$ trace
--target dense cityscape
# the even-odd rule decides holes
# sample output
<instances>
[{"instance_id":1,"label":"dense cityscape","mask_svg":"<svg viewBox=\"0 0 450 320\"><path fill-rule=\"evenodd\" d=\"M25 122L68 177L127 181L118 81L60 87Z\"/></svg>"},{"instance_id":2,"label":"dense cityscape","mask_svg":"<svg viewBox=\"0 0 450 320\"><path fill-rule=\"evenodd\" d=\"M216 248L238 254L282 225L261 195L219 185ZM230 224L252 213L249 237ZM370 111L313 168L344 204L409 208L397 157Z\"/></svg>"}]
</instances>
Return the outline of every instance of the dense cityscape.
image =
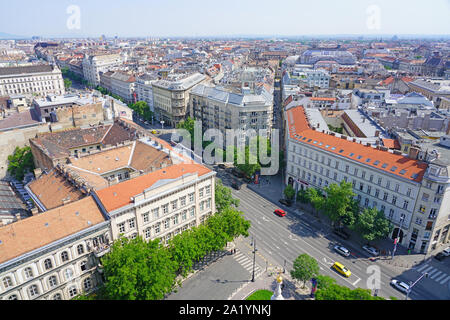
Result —
<instances>
[{"instance_id":1,"label":"dense cityscape","mask_svg":"<svg viewBox=\"0 0 450 320\"><path fill-rule=\"evenodd\" d=\"M125 37L100 33L94 37L23 37L0 32L0 300L421 300L450 300L450 36L389 36L207 37Z\"/></svg>"}]
</instances>

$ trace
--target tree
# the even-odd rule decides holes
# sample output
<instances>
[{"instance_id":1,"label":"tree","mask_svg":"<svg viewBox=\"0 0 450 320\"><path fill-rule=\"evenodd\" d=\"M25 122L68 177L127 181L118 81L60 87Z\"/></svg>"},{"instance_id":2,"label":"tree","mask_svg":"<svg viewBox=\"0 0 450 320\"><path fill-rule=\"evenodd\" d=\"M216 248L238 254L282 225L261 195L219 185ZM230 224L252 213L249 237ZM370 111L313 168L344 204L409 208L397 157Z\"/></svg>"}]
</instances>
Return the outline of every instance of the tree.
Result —
<instances>
[{"instance_id":1,"label":"tree","mask_svg":"<svg viewBox=\"0 0 450 320\"><path fill-rule=\"evenodd\" d=\"M232 206L237 207L239 206L239 199L233 198L231 193L231 189L223 185L221 181L217 180L215 184L215 199L216 209L219 213L220 212L227 208Z\"/></svg>"},{"instance_id":2,"label":"tree","mask_svg":"<svg viewBox=\"0 0 450 320\"><path fill-rule=\"evenodd\" d=\"M283 192L286 198L290 200L292 200L293 199L295 195L295 191L293 187L291 186L293 185L288 184L284 190Z\"/></svg>"},{"instance_id":3,"label":"tree","mask_svg":"<svg viewBox=\"0 0 450 320\"><path fill-rule=\"evenodd\" d=\"M325 289L329 287L331 285L336 283L336 280L333 278L329 276L323 275L319 275L316 277L317 283L317 289Z\"/></svg>"},{"instance_id":4,"label":"tree","mask_svg":"<svg viewBox=\"0 0 450 320\"><path fill-rule=\"evenodd\" d=\"M323 189L326 194L326 198L321 209L331 220L339 225L343 223L349 226L353 224L356 218L355 218L353 210L353 204L352 200L355 195L352 189L352 184L343 180L342 180L339 185L334 183Z\"/></svg>"},{"instance_id":5,"label":"tree","mask_svg":"<svg viewBox=\"0 0 450 320\"><path fill-rule=\"evenodd\" d=\"M184 129L188 131L190 136L191 148L195 147L194 146L194 136L195 120L189 117L187 119L179 122L176 127L178 128L176 129ZM185 137L183 138L187 138L189 137Z\"/></svg>"},{"instance_id":6,"label":"tree","mask_svg":"<svg viewBox=\"0 0 450 320\"><path fill-rule=\"evenodd\" d=\"M14 153L8 156L8 167L7 171L17 179L17 180L22 181L26 172L34 170L34 166L33 157L30 146L26 146L22 148L16 147Z\"/></svg>"},{"instance_id":7,"label":"tree","mask_svg":"<svg viewBox=\"0 0 450 320\"><path fill-rule=\"evenodd\" d=\"M359 232L363 239L369 242L387 237L391 232L393 227L389 220L385 217L384 213L380 211L375 207L373 208L364 208L357 218L354 228L357 232Z\"/></svg>"},{"instance_id":8,"label":"tree","mask_svg":"<svg viewBox=\"0 0 450 320\"><path fill-rule=\"evenodd\" d=\"M326 201L323 194L321 190L317 188L308 188L306 192L306 196L308 199L308 201L313 207L315 209L318 211L322 209L324 206L325 201Z\"/></svg>"},{"instance_id":9,"label":"tree","mask_svg":"<svg viewBox=\"0 0 450 320\"><path fill-rule=\"evenodd\" d=\"M386 300L382 297L378 296L376 297L371 295L371 291L368 289L357 288L353 290L345 286L341 286L335 283L328 283L325 287L319 288L319 285L315 295L315 299L318 300Z\"/></svg>"},{"instance_id":10,"label":"tree","mask_svg":"<svg viewBox=\"0 0 450 320\"><path fill-rule=\"evenodd\" d=\"M320 269L317 261L312 257L306 254L300 254L294 261L293 266L293 270L290 271L292 278L296 279L303 282L303 287L305 287L306 281L310 280L310 279L318 276Z\"/></svg>"},{"instance_id":11,"label":"tree","mask_svg":"<svg viewBox=\"0 0 450 320\"><path fill-rule=\"evenodd\" d=\"M121 238L113 243L111 250L108 254L100 259L104 267L105 283L105 294L108 299L117 300L149 300L162 299L164 295L172 290L175 284L176 271L178 267L177 263L172 258L169 251L157 240L146 242L140 236L133 239Z\"/></svg>"},{"instance_id":12,"label":"tree","mask_svg":"<svg viewBox=\"0 0 450 320\"><path fill-rule=\"evenodd\" d=\"M72 81L68 79L64 79L64 85L66 90L70 88L72 85Z\"/></svg>"},{"instance_id":13,"label":"tree","mask_svg":"<svg viewBox=\"0 0 450 320\"><path fill-rule=\"evenodd\" d=\"M308 191L304 189L300 189L297 193L297 201L301 202L302 203L306 204L310 202L307 192Z\"/></svg>"}]
</instances>

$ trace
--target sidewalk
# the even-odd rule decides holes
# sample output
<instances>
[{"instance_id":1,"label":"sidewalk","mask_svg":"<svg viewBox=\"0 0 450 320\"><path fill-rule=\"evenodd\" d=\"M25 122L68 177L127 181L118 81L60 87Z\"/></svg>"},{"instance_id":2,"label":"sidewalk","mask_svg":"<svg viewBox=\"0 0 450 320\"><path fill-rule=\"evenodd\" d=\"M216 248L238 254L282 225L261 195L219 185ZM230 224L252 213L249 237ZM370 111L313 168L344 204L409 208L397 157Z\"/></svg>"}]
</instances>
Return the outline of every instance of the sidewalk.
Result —
<instances>
[{"instance_id":1,"label":"sidewalk","mask_svg":"<svg viewBox=\"0 0 450 320\"><path fill-rule=\"evenodd\" d=\"M398 245L393 259L392 258L392 251L394 247L393 240L387 239L373 241L372 245L384 253L377 257L376 261L380 262L399 272L403 272L430 259L436 254L442 250L442 247L426 255L425 254L415 253L408 254L408 249L402 245ZM248 183L247 187L275 204L280 205L278 200L283 198L284 182L279 174L275 176L263 177L259 180L263 182L257 185ZM288 210L295 214L301 216L303 220L318 229L328 233L332 231L331 222L323 215L317 216L309 212L309 210L304 210L300 204L293 204ZM340 242L347 243L354 247L361 248L366 242L357 234L353 231L347 229L351 236L350 240L345 240L339 239Z\"/></svg>"},{"instance_id":2,"label":"sidewalk","mask_svg":"<svg viewBox=\"0 0 450 320\"><path fill-rule=\"evenodd\" d=\"M277 286L276 277L280 274L283 280L284 287L282 290L282 296L287 300L311 300L310 295L311 290L309 282L303 290L302 286L292 279L288 272L284 273L280 272L281 270L274 269L269 268L269 270L262 273L255 279L255 283L250 281L244 284L233 293L227 300L244 300L257 290L268 290L274 292Z\"/></svg>"}]
</instances>

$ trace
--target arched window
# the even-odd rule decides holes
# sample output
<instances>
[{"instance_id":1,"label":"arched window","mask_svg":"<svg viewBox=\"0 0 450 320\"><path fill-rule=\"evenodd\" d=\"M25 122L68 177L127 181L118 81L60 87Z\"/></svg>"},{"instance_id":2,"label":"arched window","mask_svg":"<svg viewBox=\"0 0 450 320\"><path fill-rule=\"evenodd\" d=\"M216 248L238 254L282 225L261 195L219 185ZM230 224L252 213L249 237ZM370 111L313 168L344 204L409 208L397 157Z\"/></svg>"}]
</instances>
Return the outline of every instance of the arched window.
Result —
<instances>
[{"instance_id":1,"label":"arched window","mask_svg":"<svg viewBox=\"0 0 450 320\"><path fill-rule=\"evenodd\" d=\"M83 261L80 263L80 267L82 272L87 270L87 261Z\"/></svg>"},{"instance_id":2,"label":"arched window","mask_svg":"<svg viewBox=\"0 0 450 320\"><path fill-rule=\"evenodd\" d=\"M69 257L67 251L63 251L61 254L61 258L62 262L68 261L69 259Z\"/></svg>"},{"instance_id":3,"label":"arched window","mask_svg":"<svg viewBox=\"0 0 450 320\"><path fill-rule=\"evenodd\" d=\"M7 276L8 277L4 277L3 280L3 284L5 289L12 286L13 285L11 277Z\"/></svg>"},{"instance_id":4,"label":"arched window","mask_svg":"<svg viewBox=\"0 0 450 320\"><path fill-rule=\"evenodd\" d=\"M28 279L33 277L33 272L31 268L32 267L28 267L24 269L25 278Z\"/></svg>"},{"instance_id":5,"label":"arched window","mask_svg":"<svg viewBox=\"0 0 450 320\"><path fill-rule=\"evenodd\" d=\"M92 282L90 277L86 278L83 282L84 291L85 289L86 291L91 289L92 287Z\"/></svg>"},{"instance_id":6,"label":"arched window","mask_svg":"<svg viewBox=\"0 0 450 320\"><path fill-rule=\"evenodd\" d=\"M50 276L48 280L49 287L53 287L57 285L57 280L56 276Z\"/></svg>"},{"instance_id":7,"label":"arched window","mask_svg":"<svg viewBox=\"0 0 450 320\"><path fill-rule=\"evenodd\" d=\"M84 252L84 248L82 244L81 244L77 246L77 250L78 254L83 254Z\"/></svg>"},{"instance_id":8,"label":"arched window","mask_svg":"<svg viewBox=\"0 0 450 320\"><path fill-rule=\"evenodd\" d=\"M70 298L72 298L77 295L77 288L74 286L68 289L70 290L68 291L69 293Z\"/></svg>"},{"instance_id":9,"label":"arched window","mask_svg":"<svg viewBox=\"0 0 450 320\"><path fill-rule=\"evenodd\" d=\"M60 293L56 293L52 298L54 300L62 300L62 295Z\"/></svg>"},{"instance_id":10,"label":"arched window","mask_svg":"<svg viewBox=\"0 0 450 320\"><path fill-rule=\"evenodd\" d=\"M28 289L29 297L31 298L36 296L40 293L39 292L37 285L31 285Z\"/></svg>"},{"instance_id":11,"label":"arched window","mask_svg":"<svg viewBox=\"0 0 450 320\"><path fill-rule=\"evenodd\" d=\"M10 296L9 295L8 300L18 300L18 299L17 295L14 294Z\"/></svg>"},{"instance_id":12,"label":"arched window","mask_svg":"<svg viewBox=\"0 0 450 320\"><path fill-rule=\"evenodd\" d=\"M73 273L72 269L68 268L69 269L66 269L64 273L65 275L66 280L70 280L72 278L73 274Z\"/></svg>"},{"instance_id":13,"label":"arched window","mask_svg":"<svg viewBox=\"0 0 450 320\"><path fill-rule=\"evenodd\" d=\"M52 268L53 267L52 264L51 258L50 260L49 258L44 261L44 266L46 270L48 270Z\"/></svg>"}]
</instances>

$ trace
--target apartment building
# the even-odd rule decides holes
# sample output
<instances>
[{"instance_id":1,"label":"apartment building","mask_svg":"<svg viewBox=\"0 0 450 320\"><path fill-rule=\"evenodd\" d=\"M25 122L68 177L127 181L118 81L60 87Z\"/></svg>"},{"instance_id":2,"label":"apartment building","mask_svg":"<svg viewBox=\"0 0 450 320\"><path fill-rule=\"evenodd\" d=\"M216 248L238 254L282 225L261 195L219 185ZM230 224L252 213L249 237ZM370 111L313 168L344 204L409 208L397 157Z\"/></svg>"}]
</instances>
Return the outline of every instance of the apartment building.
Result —
<instances>
[{"instance_id":1,"label":"apartment building","mask_svg":"<svg viewBox=\"0 0 450 320\"><path fill-rule=\"evenodd\" d=\"M189 112L188 107L189 93L194 86L205 81L207 76L199 73L195 73L187 76L185 75L157 81L152 84L153 105L157 120L162 121L167 125L170 125L175 127L178 123L186 118Z\"/></svg>"},{"instance_id":2,"label":"apartment building","mask_svg":"<svg viewBox=\"0 0 450 320\"><path fill-rule=\"evenodd\" d=\"M291 185L297 190L312 187L322 188L334 183L338 183L343 180L352 183L354 192L362 207L375 207L382 211L395 227L390 237L394 238L399 237L399 243L415 252L427 253L435 248L437 244L449 242L448 231L450 224L448 208L449 202L450 180L448 176L448 168L441 164L438 170L432 170L439 162L428 163L413 156L408 156L397 151L390 152L384 147L358 143L356 139L324 130L320 131L311 126L302 106L296 106L287 110L285 116L287 132L286 136L287 156L286 183ZM428 202L437 193L440 200L432 203L435 210L428 212L430 202L424 212L433 214L421 217L422 221L418 225L417 214L422 204L421 200L424 193L428 194Z\"/></svg>"},{"instance_id":3,"label":"apartment building","mask_svg":"<svg viewBox=\"0 0 450 320\"><path fill-rule=\"evenodd\" d=\"M145 101L148 105L151 111L154 111L153 102L153 98L152 83L156 82L157 80L156 78L148 74L143 75L136 78L135 90L138 102L139 101Z\"/></svg>"},{"instance_id":4,"label":"apartment building","mask_svg":"<svg viewBox=\"0 0 450 320\"><path fill-rule=\"evenodd\" d=\"M117 95L123 98L127 103L131 103L135 100L134 96L135 88L136 77L134 75L121 71L108 71L106 72L100 72L100 86L106 89L112 93Z\"/></svg>"},{"instance_id":5,"label":"apartment building","mask_svg":"<svg viewBox=\"0 0 450 320\"><path fill-rule=\"evenodd\" d=\"M89 293L102 282L101 268L99 258L109 250L108 246L111 236L107 219L92 197L88 197L67 205L0 227L0 300L68 300L81 293Z\"/></svg>"},{"instance_id":6,"label":"apartment building","mask_svg":"<svg viewBox=\"0 0 450 320\"><path fill-rule=\"evenodd\" d=\"M105 55L85 55L82 61L82 66L84 79L93 85L96 86L100 84L100 72L106 72L111 70L116 69L122 64L122 60L120 54L107 54Z\"/></svg>"},{"instance_id":7,"label":"apartment building","mask_svg":"<svg viewBox=\"0 0 450 320\"><path fill-rule=\"evenodd\" d=\"M95 196L103 206L111 220L111 230L113 238L116 239L122 236L133 238L139 235L146 240L153 240L157 238L166 243L174 236L192 227L202 223L210 216L215 213L214 185L215 177L215 172L200 164L190 162L172 165L158 170L114 185L95 192Z\"/></svg>"},{"instance_id":8,"label":"apartment building","mask_svg":"<svg viewBox=\"0 0 450 320\"><path fill-rule=\"evenodd\" d=\"M60 95L65 94L65 89L61 71L56 65L30 65L32 66L8 67L0 68L0 96L15 95L22 94L32 96L32 95L45 96L51 94Z\"/></svg>"},{"instance_id":9,"label":"apartment building","mask_svg":"<svg viewBox=\"0 0 450 320\"><path fill-rule=\"evenodd\" d=\"M240 130L238 137L241 142L245 142L246 132L251 129L255 130L258 134L261 130L266 131L268 138L270 135L272 126L273 104L273 95L262 86L253 91L244 88L240 93L233 93L223 88L213 87L209 87L203 84L200 84L191 89L189 101L190 115L194 119L202 121L202 130L213 128L221 130L225 138L227 129Z\"/></svg>"}]
</instances>

